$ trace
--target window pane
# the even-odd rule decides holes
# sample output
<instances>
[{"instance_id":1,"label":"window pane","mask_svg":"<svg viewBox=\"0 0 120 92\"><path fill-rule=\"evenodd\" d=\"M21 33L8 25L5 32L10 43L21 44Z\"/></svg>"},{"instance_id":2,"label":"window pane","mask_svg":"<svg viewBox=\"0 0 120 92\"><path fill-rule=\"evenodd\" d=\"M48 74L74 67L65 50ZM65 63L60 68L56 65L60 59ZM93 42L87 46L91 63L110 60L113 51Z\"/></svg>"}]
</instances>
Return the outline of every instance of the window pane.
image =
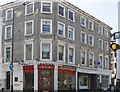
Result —
<instances>
[{"instance_id":1,"label":"window pane","mask_svg":"<svg viewBox=\"0 0 120 92\"><path fill-rule=\"evenodd\" d=\"M10 11L7 11L7 19L11 19L12 17L12 10L8 10Z\"/></svg>"},{"instance_id":2,"label":"window pane","mask_svg":"<svg viewBox=\"0 0 120 92\"><path fill-rule=\"evenodd\" d=\"M59 60L63 60L64 48L64 46L59 46Z\"/></svg>"},{"instance_id":3,"label":"window pane","mask_svg":"<svg viewBox=\"0 0 120 92\"><path fill-rule=\"evenodd\" d=\"M43 21L42 24L42 32L45 33L50 33L50 21Z\"/></svg>"},{"instance_id":4,"label":"window pane","mask_svg":"<svg viewBox=\"0 0 120 92\"><path fill-rule=\"evenodd\" d=\"M85 64L85 52L82 51L81 55L82 59L82 64Z\"/></svg>"},{"instance_id":5,"label":"window pane","mask_svg":"<svg viewBox=\"0 0 120 92\"><path fill-rule=\"evenodd\" d=\"M104 34L107 38L108 32L107 34L107 30L104 30Z\"/></svg>"},{"instance_id":6,"label":"window pane","mask_svg":"<svg viewBox=\"0 0 120 92\"><path fill-rule=\"evenodd\" d=\"M99 34L102 34L102 29L103 28L99 27Z\"/></svg>"},{"instance_id":7,"label":"window pane","mask_svg":"<svg viewBox=\"0 0 120 92\"><path fill-rule=\"evenodd\" d=\"M6 50L6 62L10 62L10 47L7 47Z\"/></svg>"},{"instance_id":8,"label":"window pane","mask_svg":"<svg viewBox=\"0 0 120 92\"><path fill-rule=\"evenodd\" d=\"M81 33L81 42L84 43L85 43L85 34L83 33Z\"/></svg>"},{"instance_id":9,"label":"window pane","mask_svg":"<svg viewBox=\"0 0 120 92\"><path fill-rule=\"evenodd\" d=\"M51 3L43 3L43 12L51 12L50 7L51 7Z\"/></svg>"},{"instance_id":10,"label":"window pane","mask_svg":"<svg viewBox=\"0 0 120 92\"><path fill-rule=\"evenodd\" d=\"M72 20L73 20L73 12L69 11L69 19Z\"/></svg>"},{"instance_id":11,"label":"window pane","mask_svg":"<svg viewBox=\"0 0 120 92\"><path fill-rule=\"evenodd\" d=\"M71 28L69 28L69 38L73 39L73 29Z\"/></svg>"},{"instance_id":12,"label":"window pane","mask_svg":"<svg viewBox=\"0 0 120 92\"><path fill-rule=\"evenodd\" d=\"M42 44L42 59L50 59L50 44Z\"/></svg>"},{"instance_id":13,"label":"window pane","mask_svg":"<svg viewBox=\"0 0 120 92\"><path fill-rule=\"evenodd\" d=\"M102 42L103 41L99 40L99 48L103 49L102 48Z\"/></svg>"},{"instance_id":14,"label":"window pane","mask_svg":"<svg viewBox=\"0 0 120 92\"><path fill-rule=\"evenodd\" d=\"M28 6L27 4L27 14L32 13L33 13L33 4L29 4Z\"/></svg>"},{"instance_id":15,"label":"window pane","mask_svg":"<svg viewBox=\"0 0 120 92\"><path fill-rule=\"evenodd\" d=\"M32 44L28 44L27 46L26 44L26 60L32 60Z\"/></svg>"},{"instance_id":16,"label":"window pane","mask_svg":"<svg viewBox=\"0 0 120 92\"><path fill-rule=\"evenodd\" d=\"M93 61L93 54L89 54L89 65L92 65Z\"/></svg>"},{"instance_id":17,"label":"window pane","mask_svg":"<svg viewBox=\"0 0 120 92\"><path fill-rule=\"evenodd\" d=\"M85 19L83 18L81 18L81 25L85 25Z\"/></svg>"},{"instance_id":18,"label":"window pane","mask_svg":"<svg viewBox=\"0 0 120 92\"><path fill-rule=\"evenodd\" d=\"M58 28L59 33L58 31L59 35L61 35L63 36L64 27L65 26L59 23L58 27L59 29Z\"/></svg>"},{"instance_id":19,"label":"window pane","mask_svg":"<svg viewBox=\"0 0 120 92\"><path fill-rule=\"evenodd\" d=\"M69 48L69 62L73 62L73 49L71 48Z\"/></svg>"},{"instance_id":20,"label":"window pane","mask_svg":"<svg viewBox=\"0 0 120 92\"><path fill-rule=\"evenodd\" d=\"M105 58L105 69L109 68L108 67L108 58Z\"/></svg>"},{"instance_id":21,"label":"window pane","mask_svg":"<svg viewBox=\"0 0 120 92\"><path fill-rule=\"evenodd\" d=\"M64 8L60 6L59 7L59 14L63 16L64 16Z\"/></svg>"},{"instance_id":22,"label":"window pane","mask_svg":"<svg viewBox=\"0 0 120 92\"><path fill-rule=\"evenodd\" d=\"M102 66L102 62L103 58L104 57L100 56L99 57L100 66Z\"/></svg>"},{"instance_id":23,"label":"window pane","mask_svg":"<svg viewBox=\"0 0 120 92\"><path fill-rule=\"evenodd\" d=\"M92 29L92 22L89 22L89 29Z\"/></svg>"},{"instance_id":24,"label":"window pane","mask_svg":"<svg viewBox=\"0 0 120 92\"><path fill-rule=\"evenodd\" d=\"M7 27L6 31L7 33L7 39L10 39L11 37L11 27Z\"/></svg>"},{"instance_id":25,"label":"window pane","mask_svg":"<svg viewBox=\"0 0 120 92\"><path fill-rule=\"evenodd\" d=\"M27 24L26 22L26 34L32 34L32 22L28 22Z\"/></svg>"}]
</instances>

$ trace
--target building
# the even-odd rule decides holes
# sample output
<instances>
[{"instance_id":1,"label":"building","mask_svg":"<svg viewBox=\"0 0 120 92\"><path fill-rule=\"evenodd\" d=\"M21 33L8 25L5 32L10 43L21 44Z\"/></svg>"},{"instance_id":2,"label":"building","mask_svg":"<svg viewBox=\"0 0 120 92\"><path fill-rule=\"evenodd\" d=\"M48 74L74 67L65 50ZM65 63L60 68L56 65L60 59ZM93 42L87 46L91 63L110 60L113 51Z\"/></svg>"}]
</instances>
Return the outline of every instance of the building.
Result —
<instances>
[{"instance_id":1,"label":"building","mask_svg":"<svg viewBox=\"0 0 120 92\"><path fill-rule=\"evenodd\" d=\"M10 89L10 72L9 65L11 60L12 42L12 33L13 25L12 27L13 19L13 11L15 9L14 18L14 42L13 55L14 63L13 78L13 82L14 90L29 90L27 89L36 90L95 90L102 89L106 90L110 88L111 82L111 67L110 69L111 64L110 55L111 55L109 47L110 41L110 31L112 28L106 24L68 2L59 0L57 2L53 2L50 0L49 1L31 2L26 5L22 5L23 2L16 1L1 6L2 10L2 15L3 21L2 21L5 25L2 26L2 56L3 58L1 63L2 67L2 76L3 76L1 80L4 80L3 84L5 89ZM16 6L17 8L20 4L21 6L15 10Z\"/></svg>"}]
</instances>

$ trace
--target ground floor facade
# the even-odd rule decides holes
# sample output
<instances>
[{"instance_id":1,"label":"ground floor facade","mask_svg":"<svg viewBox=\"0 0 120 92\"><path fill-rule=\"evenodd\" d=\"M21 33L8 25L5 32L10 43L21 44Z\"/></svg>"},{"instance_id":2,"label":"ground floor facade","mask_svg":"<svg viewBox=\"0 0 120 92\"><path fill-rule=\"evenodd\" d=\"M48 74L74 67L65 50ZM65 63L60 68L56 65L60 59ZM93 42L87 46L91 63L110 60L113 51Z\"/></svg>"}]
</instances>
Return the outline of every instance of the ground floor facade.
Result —
<instances>
[{"instance_id":1,"label":"ground floor facade","mask_svg":"<svg viewBox=\"0 0 120 92\"><path fill-rule=\"evenodd\" d=\"M35 90L39 91L44 90L95 90L102 89L106 90L110 88L111 82L111 71L109 70L97 69L97 68L79 67L77 66L54 63L31 63L17 64L18 63L14 64L13 79L13 89L16 90ZM10 73L9 64L5 64L3 65L2 66L1 72L0 70L0 75L2 75L0 78L0 88L10 89Z\"/></svg>"}]
</instances>

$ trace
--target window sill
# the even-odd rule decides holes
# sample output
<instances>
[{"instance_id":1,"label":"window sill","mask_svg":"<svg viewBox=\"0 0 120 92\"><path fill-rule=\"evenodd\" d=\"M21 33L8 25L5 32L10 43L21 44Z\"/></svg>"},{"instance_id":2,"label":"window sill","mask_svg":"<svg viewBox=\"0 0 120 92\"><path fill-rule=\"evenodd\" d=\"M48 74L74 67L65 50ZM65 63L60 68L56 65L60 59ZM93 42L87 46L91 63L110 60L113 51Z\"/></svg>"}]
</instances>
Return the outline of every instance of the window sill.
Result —
<instances>
[{"instance_id":1,"label":"window sill","mask_svg":"<svg viewBox=\"0 0 120 92\"><path fill-rule=\"evenodd\" d=\"M24 15L27 16L34 14L34 12L30 13Z\"/></svg>"},{"instance_id":2,"label":"window sill","mask_svg":"<svg viewBox=\"0 0 120 92\"><path fill-rule=\"evenodd\" d=\"M94 48L94 45L90 45L88 46Z\"/></svg>"},{"instance_id":3,"label":"window sill","mask_svg":"<svg viewBox=\"0 0 120 92\"><path fill-rule=\"evenodd\" d=\"M32 34L28 34L24 35L25 37L32 36L34 35Z\"/></svg>"},{"instance_id":4,"label":"window sill","mask_svg":"<svg viewBox=\"0 0 120 92\"><path fill-rule=\"evenodd\" d=\"M10 21L13 19L11 18L9 19L5 19L5 22Z\"/></svg>"},{"instance_id":5,"label":"window sill","mask_svg":"<svg viewBox=\"0 0 120 92\"><path fill-rule=\"evenodd\" d=\"M47 61L52 62L52 60L50 59L42 59L39 61Z\"/></svg>"},{"instance_id":6,"label":"window sill","mask_svg":"<svg viewBox=\"0 0 120 92\"><path fill-rule=\"evenodd\" d=\"M82 45L86 45L88 44L84 43L81 42Z\"/></svg>"},{"instance_id":7,"label":"window sill","mask_svg":"<svg viewBox=\"0 0 120 92\"><path fill-rule=\"evenodd\" d=\"M59 14L57 15L61 17L63 18L67 18L66 17Z\"/></svg>"},{"instance_id":8,"label":"window sill","mask_svg":"<svg viewBox=\"0 0 120 92\"><path fill-rule=\"evenodd\" d=\"M69 21L74 22L76 21L74 20L68 19Z\"/></svg>"},{"instance_id":9,"label":"window sill","mask_svg":"<svg viewBox=\"0 0 120 92\"><path fill-rule=\"evenodd\" d=\"M5 38L5 41L13 39L11 38Z\"/></svg>"},{"instance_id":10,"label":"window sill","mask_svg":"<svg viewBox=\"0 0 120 92\"><path fill-rule=\"evenodd\" d=\"M47 14L52 14L52 12L43 12L43 11L40 13Z\"/></svg>"},{"instance_id":11,"label":"window sill","mask_svg":"<svg viewBox=\"0 0 120 92\"><path fill-rule=\"evenodd\" d=\"M71 41L75 41L75 39L67 38Z\"/></svg>"},{"instance_id":12,"label":"window sill","mask_svg":"<svg viewBox=\"0 0 120 92\"><path fill-rule=\"evenodd\" d=\"M92 29L91 29L87 28L91 31L95 31Z\"/></svg>"},{"instance_id":13,"label":"window sill","mask_svg":"<svg viewBox=\"0 0 120 92\"><path fill-rule=\"evenodd\" d=\"M40 33L43 35L52 35L52 33Z\"/></svg>"},{"instance_id":14,"label":"window sill","mask_svg":"<svg viewBox=\"0 0 120 92\"><path fill-rule=\"evenodd\" d=\"M82 27L85 28L86 28L86 26L81 24Z\"/></svg>"},{"instance_id":15,"label":"window sill","mask_svg":"<svg viewBox=\"0 0 120 92\"><path fill-rule=\"evenodd\" d=\"M65 63L65 60L57 60L57 62L64 63Z\"/></svg>"},{"instance_id":16,"label":"window sill","mask_svg":"<svg viewBox=\"0 0 120 92\"><path fill-rule=\"evenodd\" d=\"M73 62L69 62L68 60L68 64L75 64L73 60Z\"/></svg>"},{"instance_id":17,"label":"window sill","mask_svg":"<svg viewBox=\"0 0 120 92\"><path fill-rule=\"evenodd\" d=\"M59 37L65 38L64 34L63 36L58 34Z\"/></svg>"}]
</instances>

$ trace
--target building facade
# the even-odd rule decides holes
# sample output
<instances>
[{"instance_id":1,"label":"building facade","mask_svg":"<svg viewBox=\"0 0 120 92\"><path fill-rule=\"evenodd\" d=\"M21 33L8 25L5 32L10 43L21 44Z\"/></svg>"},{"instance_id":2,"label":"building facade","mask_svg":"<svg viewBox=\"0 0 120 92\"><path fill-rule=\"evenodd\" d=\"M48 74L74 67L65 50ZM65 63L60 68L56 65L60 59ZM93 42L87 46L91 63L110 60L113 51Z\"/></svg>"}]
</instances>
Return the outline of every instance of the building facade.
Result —
<instances>
[{"instance_id":1,"label":"building facade","mask_svg":"<svg viewBox=\"0 0 120 92\"><path fill-rule=\"evenodd\" d=\"M13 75L13 86L14 90L39 90L37 91L44 90L95 90L102 89L106 90L110 88L111 82L111 74L110 51L109 47L110 41L110 31L112 28L94 17L66 1L59 1L55 2L51 1L29 2L26 6L22 5L22 2L17 1L1 6L2 10L2 16L4 25L2 27L2 56L3 58L1 62L2 70L2 76L1 80L3 80L3 84L2 84L5 89L10 89L10 72L9 65L11 60L12 52L12 40L13 18L14 14L14 37L13 60L14 64ZM19 5L20 7L16 9ZM13 15L13 10L15 11Z\"/></svg>"}]
</instances>

